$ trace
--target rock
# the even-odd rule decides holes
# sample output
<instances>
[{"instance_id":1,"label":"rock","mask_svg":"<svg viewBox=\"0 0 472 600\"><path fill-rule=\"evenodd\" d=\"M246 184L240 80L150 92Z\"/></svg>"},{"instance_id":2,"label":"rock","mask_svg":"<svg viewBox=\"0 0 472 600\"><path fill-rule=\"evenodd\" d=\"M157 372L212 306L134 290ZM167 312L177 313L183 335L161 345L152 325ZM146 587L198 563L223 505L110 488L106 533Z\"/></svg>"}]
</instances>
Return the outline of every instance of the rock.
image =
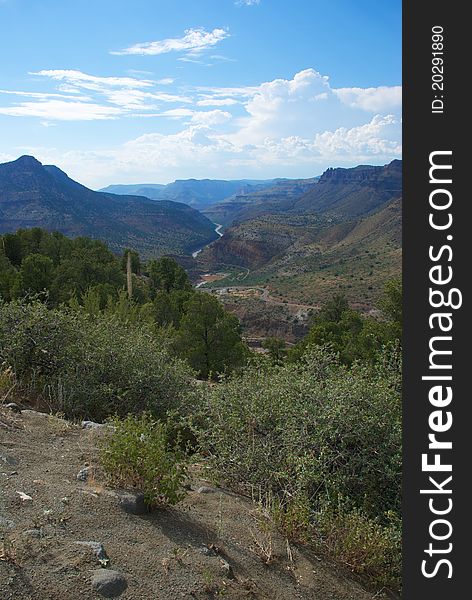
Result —
<instances>
[{"instance_id":1,"label":"rock","mask_svg":"<svg viewBox=\"0 0 472 600\"><path fill-rule=\"evenodd\" d=\"M234 579L234 573L231 566L230 565L225 559L221 558L220 559L220 565L223 572L226 577L230 579Z\"/></svg>"},{"instance_id":2,"label":"rock","mask_svg":"<svg viewBox=\"0 0 472 600\"><path fill-rule=\"evenodd\" d=\"M49 413L45 413L29 409L26 409L21 412L24 414L29 415L35 417L39 417L46 418L50 416Z\"/></svg>"},{"instance_id":3,"label":"rock","mask_svg":"<svg viewBox=\"0 0 472 600\"><path fill-rule=\"evenodd\" d=\"M76 477L77 480L82 481L87 481L89 477L91 472L91 468L89 466L82 468L78 473Z\"/></svg>"},{"instance_id":4,"label":"rock","mask_svg":"<svg viewBox=\"0 0 472 600\"><path fill-rule=\"evenodd\" d=\"M10 466L15 466L18 464L18 460L11 456L5 453L0 453L0 461Z\"/></svg>"},{"instance_id":5,"label":"rock","mask_svg":"<svg viewBox=\"0 0 472 600\"><path fill-rule=\"evenodd\" d=\"M214 488L207 486L201 486L195 491L200 494L214 493L216 491Z\"/></svg>"},{"instance_id":6,"label":"rock","mask_svg":"<svg viewBox=\"0 0 472 600\"><path fill-rule=\"evenodd\" d=\"M109 598L113 598L122 594L127 589L127 582L124 576L117 571L105 569L100 569L93 572L91 583L92 590L97 592L104 597Z\"/></svg>"},{"instance_id":7,"label":"rock","mask_svg":"<svg viewBox=\"0 0 472 600\"><path fill-rule=\"evenodd\" d=\"M77 541L76 544L88 547L90 548L97 558L102 567L106 567L110 560L106 553L104 546L100 542L92 541Z\"/></svg>"},{"instance_id":8,"label":"rock","mask_svg":"<svg viewBox=\"0 0 472 600\"><path fill-rule=\"evenodd\" d=\"M149 509L145 502L143 493L127 493L119 496L120 500L120 506L128 513L138 515L142 515L148 513Z\"/></svg>"},{"instance_id":9,"label":"rock","mask_svg":"<svg viewBox=\"0 0 472 600\"><path fill-rule=\"evenodd\" d=\"M31 529L23 531L23 536L31 538L36 538L38 539L42 537L41 530L37 528L33 528L35 529Z\"/></svg>"},{"instance_id":10,"label":"rock","mask_svg":"<svg viewBox=\"0 0 472 600\"><path fill-rule=\"evenodd\" d=\"M213 547L212 547L203 546L199 548L199 552L204 555L207 556L215 556L218 554L217 553Z\"/></svg>"},{"instance_id":11,"label":"rock","mask_svg":"<svg viewBox=\"0 0 472 600\"><path fill-rule=\"evenodd\" d=\"M0 515L0 527L5 528L14 528L15 526L15 524L13 520L7 518Z\"/></svg>"},{"instance_id":12,"label":"rock","mask_svg":"<svg viewBox=\"0 0 472 600\"><path fill-rule=\"evenodd\" d=\"M3 405L5 406L5 407L17 413L21 413L21 409L19 405L13 402Z\"/></svg>"},{"instance_id":13,"label":"rock","mask_svg":"<svg viewBox=\"0 0 472 600\"><path fill-rule=\"evenodd\" d=\"M33 500L33 498L29 495L24 492L20 491L16 491L16 492L19 496L21 501L24 502L28 502Z\"/></svg>"},{"instance_id":14,"label":"rock","mask_svg":"<svg viewBox=\"0 0 472 600\"><path fill-rule=\"evenodd\" d=\"M100 430L107 426L106 425L87 420L83 421L82 420L81 426L83 429L94 430Z\"/></svg>"}]
</instances>

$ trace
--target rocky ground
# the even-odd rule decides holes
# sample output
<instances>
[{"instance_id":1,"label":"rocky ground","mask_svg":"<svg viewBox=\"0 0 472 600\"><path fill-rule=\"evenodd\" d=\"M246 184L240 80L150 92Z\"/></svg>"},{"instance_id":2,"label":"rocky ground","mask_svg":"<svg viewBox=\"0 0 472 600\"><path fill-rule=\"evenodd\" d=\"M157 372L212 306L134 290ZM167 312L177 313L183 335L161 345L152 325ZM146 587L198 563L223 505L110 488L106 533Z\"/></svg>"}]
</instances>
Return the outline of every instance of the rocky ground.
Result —
<instances>
[{"instance_id":1,"label":"rocky ground","mask_svg":"<svg viewBox=\"0 0 472 600\"><path fill-rule=\"evenodd\" d=\"M122 492L106 488L97 466L97 441L104 430L91 426L84 428L56 417L28 410L18 413L0 405L0 598L7 600L67 600L118 597L127 600L227 599L278 600L367 600L382 596L367 592L338 568L303 547L287 546L286 541L264 527L255 506L248 500L223 489L213 487L204 477L204 465L196 466L186 499L171 509L142 512L138 498L124 496Z\"/></svg>"}]
</instances>

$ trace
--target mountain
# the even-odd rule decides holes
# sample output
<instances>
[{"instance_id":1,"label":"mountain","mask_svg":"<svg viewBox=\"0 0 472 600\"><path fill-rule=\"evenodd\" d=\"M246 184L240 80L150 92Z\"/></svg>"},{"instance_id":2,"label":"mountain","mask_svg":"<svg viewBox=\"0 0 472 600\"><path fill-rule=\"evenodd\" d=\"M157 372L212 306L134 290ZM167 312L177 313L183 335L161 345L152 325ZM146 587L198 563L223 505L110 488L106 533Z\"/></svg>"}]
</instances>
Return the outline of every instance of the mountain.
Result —
<instances>
[{"instance_id":1,"label":"mountain","mask_svg":"<svg viewBox=\"0 0 472 600\"><path fill-rule=\"evenodd\" d=\"M213 285L220 287L241 285L265 287L275 296L313 305L340 290L354 301L370 305L380 293L384 282L401 271L401 218L402 162L397 160L385 166L361 166L350 169L329 169L303 193L273 195L263 201L253 201L239 207L232 225L226 228L223 236L208 247L197 257L206 271L223 271L231 274ZM220 210L221 204L213 209Z\"/></svg>"},{"instance_id":2,"label":"mountain","mask_svg":"<svg viewBox=\"0 0 472 600\"><path fill-rule=\"evenodd\" d=\"M152 199L161 201L166 200L181 202L200 210L238 194L255 192L273 184L273 180L229 180L213 180L205 179L201 180L193 179L177 180L167 185L157 184L111 185L99 191L120 194L143 195Z\"/></svg>"},{"instance_id":3,"label":"mountain","mask_svg":"<svg viewBox=\"0 0 472 600\"><path fill-rule=\"evenodd\" d=\"M213 221L227 225L249 220L263 215L286 214L298 215L327 214L344 218L361 216L380 208L391 199L401 195L402 187L402 165L400 160L395 160L384 166L375 166L363 165L352 168L332 168L325 171L321 177L302 180L278 180L273 186L260 191L235 196L204 211Z\"/></svg>"},{"instance_id":4,"label":"mountain","mask_svg":"<svg viewBox=\"0 0 472 600\"><path fill-rule=\"evenodd\" d=\"M206 217L186 204L169 201L158 202L141 196L121 195L93 191L71 179L57 167L42 164L32 156L23 156L12 162L0 164L0 233L14 231L20 228L41 227L51 231L55 230L72 237L83 235L104 240L117 253L128 246L140 252L144 258L165 253L186 254L218 238L214 230L214 224Z\"/></svg>"},{"instance_id":5,"label":"mountain","mask_svg":"<svg viewBox=\"0 0 472 600\"><path fill-rule=\"evenodd\" d=\"M227 226L233 223L252 218L265 213L278 212L279 208L285 210L284 206L290 205L312 189L318 181L318 177L307 179L282 179L274 180L270 185L262 187L258 190L246 189L223 201L207 208L202 211L214 222Z\"/></svg>"}]
</instances>

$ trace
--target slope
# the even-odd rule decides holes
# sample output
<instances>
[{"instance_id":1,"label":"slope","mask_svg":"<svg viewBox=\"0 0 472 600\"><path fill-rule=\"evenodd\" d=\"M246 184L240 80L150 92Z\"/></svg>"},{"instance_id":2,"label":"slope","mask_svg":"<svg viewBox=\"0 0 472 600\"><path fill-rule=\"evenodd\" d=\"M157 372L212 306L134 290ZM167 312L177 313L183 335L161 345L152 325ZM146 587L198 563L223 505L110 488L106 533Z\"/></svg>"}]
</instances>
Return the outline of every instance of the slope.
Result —
<instances>
[{"instance_id":1,"label":"slope","mask_svg":"<svg viewBox=\"0 0 472 600\"><path fill-rule=\"evenodd\" d=\"M55 166L44 166L32 156L22 156L14 162L0 164L0 232L14 231L19 228L40 227L50 230L56 230L72 237L84 235L106 241L112 250L117 252L128 246L137 250L145 257L171 252L178 254L187 253L215 239L214 226L208 218L185 204L168 201L158 203L147 198L136 196L124 196L93 191L74 181Z\"/></svg>"}]
</instances>

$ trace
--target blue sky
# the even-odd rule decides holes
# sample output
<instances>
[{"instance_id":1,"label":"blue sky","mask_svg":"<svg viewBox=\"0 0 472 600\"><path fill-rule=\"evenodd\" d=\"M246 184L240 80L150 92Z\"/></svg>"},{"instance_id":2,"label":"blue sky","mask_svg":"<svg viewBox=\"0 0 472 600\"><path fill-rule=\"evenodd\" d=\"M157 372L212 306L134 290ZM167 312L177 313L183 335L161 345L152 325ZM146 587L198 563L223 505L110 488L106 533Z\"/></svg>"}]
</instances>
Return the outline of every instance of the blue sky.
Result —
<instances>
[{"instance_id":1,"label":"blue sky","mask_svg":"<svg viewBox=\"0 0 472 600\"><path fill-rule=\"evenodd\" d=\"M45 163L54 163L85 184L95 188L112 183L167 182L179 178L236 178L311 177L331 166L349 166L361 163L382 164L401 155L401 2L396 0L137 0L0 0L0 50L4 58L0 75L0 162L28 153Z\"/></svg>"}]
</instances>

